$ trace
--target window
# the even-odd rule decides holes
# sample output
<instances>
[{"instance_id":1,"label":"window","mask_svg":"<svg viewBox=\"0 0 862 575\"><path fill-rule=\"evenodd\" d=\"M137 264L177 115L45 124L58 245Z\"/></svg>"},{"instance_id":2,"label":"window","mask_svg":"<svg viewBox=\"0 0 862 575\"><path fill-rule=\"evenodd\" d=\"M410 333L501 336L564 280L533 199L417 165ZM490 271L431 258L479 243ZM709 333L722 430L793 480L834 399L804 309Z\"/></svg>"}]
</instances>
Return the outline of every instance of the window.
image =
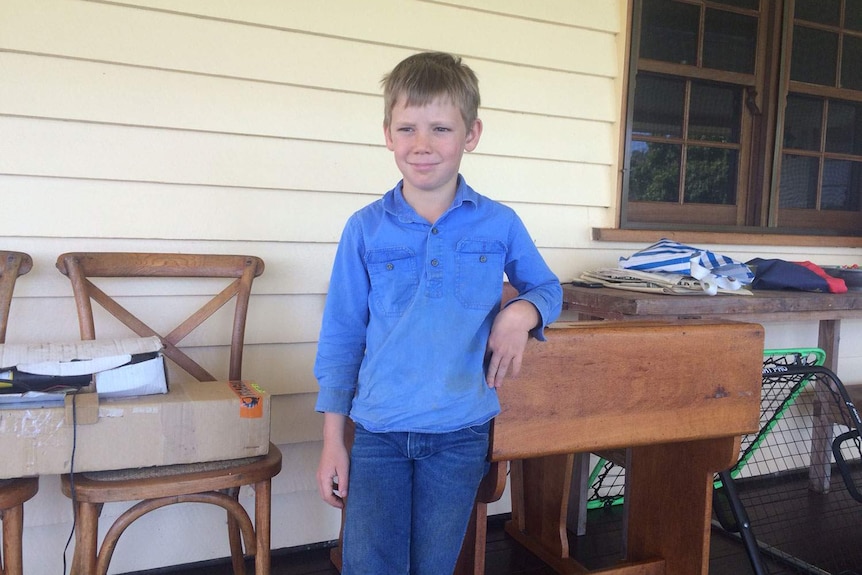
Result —
<instances>
[{"instance_id":1,"label":"window","mask_svg":"<svg viewBox=\"0 0 862 575\"><path fill-rule=\"evenodd\" d=\"M862 235L862 64L862 0L632 0L633 22L622 193L621 228L686 229L751 232L757 230L796 234Z\"/></svg>"}]
</instances>

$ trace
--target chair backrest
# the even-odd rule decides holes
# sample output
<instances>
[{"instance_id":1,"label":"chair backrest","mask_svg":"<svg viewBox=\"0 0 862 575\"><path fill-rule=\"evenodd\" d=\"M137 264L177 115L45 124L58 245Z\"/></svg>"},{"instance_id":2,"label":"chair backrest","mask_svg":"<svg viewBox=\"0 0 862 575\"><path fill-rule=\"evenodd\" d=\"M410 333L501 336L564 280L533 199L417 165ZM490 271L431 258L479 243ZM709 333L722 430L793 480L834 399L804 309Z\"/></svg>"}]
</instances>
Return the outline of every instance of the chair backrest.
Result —
<instances>
[{"instance_id":1,"label":"chair backrest","mask_svg":"<svg viewBox=\"0 0 862 575\"><path fill-rule=\"evenodd\" d=\"M264 272L264 263L260 258L252 256L155 253L80 252L61 254L56 263L58 270L70 279L75 296L81 339L96 339L96 333L91 299L95 301L140 337L159 336L164 345L164 354L184 370L200 381L216 381L215 377L176 346L182 340L225 304L235 298L235 304L230 349L229 380L240 380L247 311L253 280ZM230 284L165 336L156 332L92 282L90 278L233 278Z\"/></svg>"},{"instance_id":2,"label":"chair backrest","mask_svg":"<svg viewBox=\"0 0 862 575\"><path fill-rule=\"evenodd\" d=\"M30 256L24 253L11 251L0 251L0 343L5 343L5 339L12 296L15 284L18 277L27 273L32 269L32 260Z\"/></svg>"}]
</instances>

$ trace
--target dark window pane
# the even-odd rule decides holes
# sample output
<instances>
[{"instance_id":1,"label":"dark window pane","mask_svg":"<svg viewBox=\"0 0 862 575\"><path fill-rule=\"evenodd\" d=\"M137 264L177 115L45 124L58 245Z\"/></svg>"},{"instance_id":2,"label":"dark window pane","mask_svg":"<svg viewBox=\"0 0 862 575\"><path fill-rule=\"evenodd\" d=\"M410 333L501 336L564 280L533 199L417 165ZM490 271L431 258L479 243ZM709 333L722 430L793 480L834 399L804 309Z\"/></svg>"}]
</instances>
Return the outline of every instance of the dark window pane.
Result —
<instances>
[{"instance_id":1,"label":"dark window pane","mask_svg":"<svg viewBox=\"0 0 862 575\"><path fill-rule=\"evenodd\" d=\"M754 10L759 10L759 4L760 0L716 0L716 3L718 3L736 7Z\"/></svg>"},{"instance_id":2,"label":"dark window pane","mask_svg":"<svg viewBox=\"0 0 862 575\"><path fill-rule=\"evenodd\" d=\"M684 197L685 203L693 203L733 205L736 199L737 151L718 148L690 146L687 151Z\"/></svg>"},{"instance_id":3,"label":"dark window pane","mask_svg":"<svg viewBox=\"0 0 862 575\"><path fill-rule=\"evenodd\" d=\"M632 142L631 175L629 185L629 201L638 201L678 202L679 192L681 146L677 145L640 142Z\"/></svg>"},{"instance_id":4,"label":"dark window pane","mask_svg":"<svg viewBox=\"0 0 862 575\"><path fill-rule=\"evenodd\" d=\"M815 99L789 95L787 99L787 104L785 113L784 136L784 148L820 151L822 113L823 101Z\"/></svg>"},{"instance_id":5,"label":"dark window pane","mask_svg":"<svg viewBox=\"0 0 862 575\"><path fill-rule=\"evenodd\" d=\"M824 164L823 181L821 196L821 210L859 211L860 201L862 194L862 163L838 160L826 160Z\"/></svg>"},{"instance_id":6,"label":"dark window pane","mask_svg":"<svg viewBox=\"0 0 862 575\"><path fill-rule=\"evenodd\" d=\"M732 143L739 143L739 137L741 117L741 89L709 84L703 84L693 83L691 91L688 138L693 139Z\"/></svg>"},{"instance_id":7,"label":"dark window pane","mask_svg":"<svg viewBox=\"0 0 862 575\"><path fill-rule=\"evenodd\" d=\"M837 35L833 33L795 25L793 32L791 63L791 79L803 82L831 86L835 86L835 79L838 43Z\"/></svg>"},{"instance_id":8,"label":"dark window pane","mask_svg":"<svg viewBox=\"0 0 862 575\"><path fill-rule=\"evenodd\" d=\"M781 208L815 209L816 205L816 194L818 177L819 159L785 154L782 158L779 192L779 203Z\"/></svg>"},{"instance_id":9,"label":"dark window pane","mask_svg":"<svg viewBox=\"0 0 862 575\"><path fill-rule=\"evenodd\" d=\"M746 73L754 73L757 30L757 19L752 17L719 10L707 9L705 19L704 43L703 52L703 67Z\"/></svg>"},{"instance_id":10,"label":"dark window pane","mask_svg":"<svg viewBox=\"0 0 862 575\"><path fill-rule=\"evenodd\" d=\"M843 102L829 101L826 141L826 152L862 155L862 104L856 104Z\"/></svg>"},{"instance_id":11,"label":"dark window pane","mask_svg":"<svg viewBox=\"0 0 862 575\"><path fill-rule=\"evenodd\" d=\"M636 79L635 96L633 115L633 131L635 135L659 137L681 137L683 124L685 83L681 80L676 80L643 74L639 74Z\"/></svg>"},{"instance_id":12,"label":"dark window pane","mask_svg":"<svg viewBox=\"0 0 862 575\"><path fill-rule=\"evenodd\" d=\"M840 0L796 0L794 18L835 26L839 25L840 13Z\"/></svg>"},{"instance_id":13,"label":"dark window pane","mask_svg":"<svg viewBox=\"0 0 862 575\"><path fill-rule=\"evenodd\" d=\"M671 0L644 0L642 9L641 26L640 57L677 63L696 65L697 48L698 42L699 6L678 3Z\"/></svg>"},{"instance_id":14,"label":"dark window pane","mask_svg":"<svg viewBox=\"0 0 862 575\"><path fill-rule=\"evenodd\" d=\"M862 31L862 0L846 0L845 7L845 20L844 25L846 29L858 31Z\"/></svg>"},{"instance_id":15,"label":"dark window pane","mask_svg":"<svg viewBox=\"0 0 862 575\"><path fill-rule=\"evenodd\" d=\"M842 57L841 76L840 87L856 90L862 90L862 38L850 36L845 36Z\"/></svg>"}]
</instances>

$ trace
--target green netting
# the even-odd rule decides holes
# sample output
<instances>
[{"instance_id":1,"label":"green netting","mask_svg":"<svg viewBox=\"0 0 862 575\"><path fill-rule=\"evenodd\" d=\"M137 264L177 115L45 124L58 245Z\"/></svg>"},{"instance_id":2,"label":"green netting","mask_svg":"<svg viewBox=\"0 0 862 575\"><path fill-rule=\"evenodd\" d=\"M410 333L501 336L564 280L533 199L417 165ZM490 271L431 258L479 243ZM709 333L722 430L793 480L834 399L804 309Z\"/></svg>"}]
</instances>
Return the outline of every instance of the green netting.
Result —
<instances>
[{"instance_id":1,"label":"green netting","mask_svg":"<svg viewBox=\"0 0 862 575\"><path fill-rule=\"evenodd\" d=\"M760 430L756 433L743 436L740 449L740 456L736 465L731 468L731 476L736 478L778 422L809 383L812 378L806 377L789 380L770 380L764 383L761 390ZM822 366L825 360L825 352L818 348L800 348L796 349L772 349L764 351L763 372L781 366ZM716 481L716 487L720 486L720 482Z\"/></svg>"},{"instance_id":2,"label":"green netting","mask_svg":"<svg viewBox=\"0 0 862 575\"><path fill-rule=\"evenodd\" d=\"M593 509L622 504L624 499L623 495L625 486L624 469L603 458L599 458L593 468L589 478L589 488L587 502L587 509Z\"/></svg>"}]
</instances>

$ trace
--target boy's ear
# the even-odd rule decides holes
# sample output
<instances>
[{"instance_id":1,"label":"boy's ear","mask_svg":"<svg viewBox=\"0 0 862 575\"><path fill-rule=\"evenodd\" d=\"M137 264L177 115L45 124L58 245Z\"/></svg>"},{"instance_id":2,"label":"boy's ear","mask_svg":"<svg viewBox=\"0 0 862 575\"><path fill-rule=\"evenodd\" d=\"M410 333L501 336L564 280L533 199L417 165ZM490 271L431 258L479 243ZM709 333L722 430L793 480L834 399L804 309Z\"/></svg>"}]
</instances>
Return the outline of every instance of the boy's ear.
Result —
<instances>
[{"instance_id":1,"label":"boy's ear","mask_svg":"<svg viewBox=\"0 0 862 575\"><path fill-rule=\"evenodd\" d=\"M472 126L467 132L464 149L468 152L473 151L477 146L482 133L483 125L481 120L477 118L474 122Z\"/></svg>"},{"instance_id":2,"label":"boy's ear","mask_svg":"<svg viewBox=\"0 0 862 575\"><path fill-rule=\"evenodd\" d=\"M384 135L387 148L391 151L393 151L393 144L389 127L384 120L383 127Z\"/></svg>"}]
</instances>

